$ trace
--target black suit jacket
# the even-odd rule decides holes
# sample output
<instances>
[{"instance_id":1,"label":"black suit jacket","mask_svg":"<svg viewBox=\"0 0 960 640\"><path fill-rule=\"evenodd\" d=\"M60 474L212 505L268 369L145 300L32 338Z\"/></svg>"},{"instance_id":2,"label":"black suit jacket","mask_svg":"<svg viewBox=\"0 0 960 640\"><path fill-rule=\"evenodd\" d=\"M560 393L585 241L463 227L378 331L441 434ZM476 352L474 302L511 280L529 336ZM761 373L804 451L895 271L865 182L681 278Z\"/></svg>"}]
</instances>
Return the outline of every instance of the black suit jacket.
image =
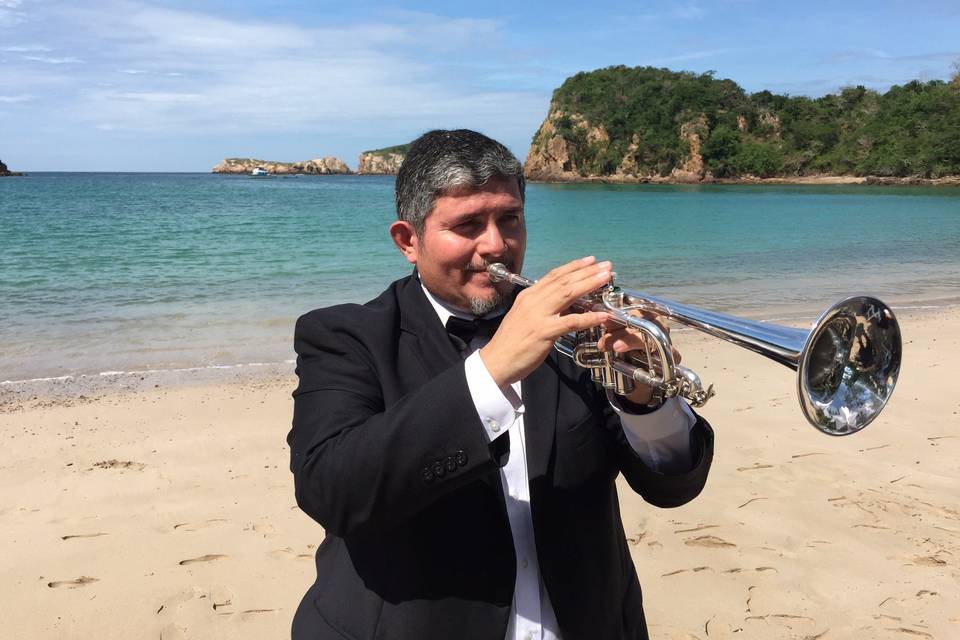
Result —
<instances>
[{"instance_id":1,"label":"black suit jacket","mask_svg":"<svg viewBox=\"0 0 960 640\"><path fill-rule=\"evenodd\" d=\"M294 394L293 426L288 438L298 506L325 528L326 536L316 553L317 580L306 594L293 621L294 639L503 639L507 627L515 581L515 555L498 472L510 448L509 433L490 444L470 397L463 363L415 277L408 276L365 305L344 305L313 311L298 319L295 337L299 385ZM626 442L621 427L603 392L570 360L553 352L522 384L532 513L539 564L564 640L646 638L640 588L624 535L614 481L619 471L646 501L663 508L681 505L695 497L703 487L712 458L712 431L701 418L692 431L695 464L690 472L668 476L648 469Z\"/></svg>"}]
</instances>

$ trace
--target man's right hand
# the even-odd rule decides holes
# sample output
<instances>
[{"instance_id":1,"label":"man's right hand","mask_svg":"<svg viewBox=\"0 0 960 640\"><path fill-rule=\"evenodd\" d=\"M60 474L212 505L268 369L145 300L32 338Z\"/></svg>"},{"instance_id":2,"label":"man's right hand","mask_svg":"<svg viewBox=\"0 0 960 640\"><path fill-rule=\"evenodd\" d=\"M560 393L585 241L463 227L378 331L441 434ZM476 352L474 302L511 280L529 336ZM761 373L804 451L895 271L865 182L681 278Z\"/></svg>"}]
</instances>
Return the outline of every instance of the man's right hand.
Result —
<instances>
[{"instance_id":1,"label":"man's right hand","mask_svg":"<svg viewBox=\"0 0 960 640\"><path fill-rule=\"evenodd\" d=\"M480 350L480 357L495 382L502 388L526 377L544 360L558 338L567 333L600 326L609 316L604 312L569 313L570 307L575 300L607 284L611 276L611 262L598 262L591 256L570 262L551 271L535 284L519 293L511 309L488 344Z\"/></svg>"}]
</instances>

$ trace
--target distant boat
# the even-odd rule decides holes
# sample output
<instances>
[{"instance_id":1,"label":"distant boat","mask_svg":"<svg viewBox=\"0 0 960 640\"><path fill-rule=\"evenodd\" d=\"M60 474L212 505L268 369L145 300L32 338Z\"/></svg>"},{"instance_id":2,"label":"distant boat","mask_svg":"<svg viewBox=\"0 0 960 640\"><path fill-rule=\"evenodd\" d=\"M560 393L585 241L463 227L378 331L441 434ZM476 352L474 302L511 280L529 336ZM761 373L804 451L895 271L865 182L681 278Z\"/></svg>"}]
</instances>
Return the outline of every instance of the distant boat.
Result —
<instances>
[{"instance_id":1,"label":"distant boat","mask_svg":"<svg viewBox=\"0 0 960 640\"><path fill-rule=\"evenodd\" d=\"M269 172L265 169L261 167L257 167L252 170L250 175L253 177L258 177L269 176Z\"/></svg>"}]
</instances>

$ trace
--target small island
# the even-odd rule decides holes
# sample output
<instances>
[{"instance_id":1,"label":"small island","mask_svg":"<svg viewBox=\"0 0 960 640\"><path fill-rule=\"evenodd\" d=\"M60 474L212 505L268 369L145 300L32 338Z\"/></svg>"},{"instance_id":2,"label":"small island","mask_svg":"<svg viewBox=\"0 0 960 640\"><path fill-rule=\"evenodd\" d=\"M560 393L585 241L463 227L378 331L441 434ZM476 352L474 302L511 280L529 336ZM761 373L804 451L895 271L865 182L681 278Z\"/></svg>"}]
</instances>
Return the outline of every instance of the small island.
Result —
<instances>
[{"instance_id":1,"label":"small island","mask_svg":"<svg viewBox=\"0 0 960 640\"><path fill-rule=\"evenodd\" d=\"M375 175L396 175L410 147L410 143L397 145L380 149L365 151L360 154L358 161L358 174Z\"/></svg>"},{"instance_id":2,"label":"small island","mask_svg":"<svg viewBox=\"0 0 960 640\"><path fill-rule=\"evenodd\" d=\"M22 173L10 171L7 166L7 165L0 161L0 177L5 177L20 176L24 175Z\"/></svg>"},{"instance_id":3,"label":"small island","mask_svg":"<svg viewBox=\"0 0 960 640\"><path fill-rule=\"evenodd\" d=\"M913 81L882 94L861 86L843 88L839 93L814 98L773 94L766 90L748 94L732 80L715 78L712 72L700 74L647 67L616 66L573 75L554 91L548 114L533 139L525 165L526 178L541 181L652 183L769 182L781 183L960 184L960 72L950 80Z\"/></svg>"},{"instance_id":4,"label":"small island","mask_svg":"<svg viewBox=\"0 0 960 640\"><path fill-rule=\"evenodd\" d=\"M298 174L313 175L344 175L352 173L348 166L341 160L335 157L330 156L298 162L286 162L270 161L251 158L227 158L214 167L211 172L225 174L240 174L251 175L257 169L270 175L294 175Z\"/></svg>"}]
</instances>

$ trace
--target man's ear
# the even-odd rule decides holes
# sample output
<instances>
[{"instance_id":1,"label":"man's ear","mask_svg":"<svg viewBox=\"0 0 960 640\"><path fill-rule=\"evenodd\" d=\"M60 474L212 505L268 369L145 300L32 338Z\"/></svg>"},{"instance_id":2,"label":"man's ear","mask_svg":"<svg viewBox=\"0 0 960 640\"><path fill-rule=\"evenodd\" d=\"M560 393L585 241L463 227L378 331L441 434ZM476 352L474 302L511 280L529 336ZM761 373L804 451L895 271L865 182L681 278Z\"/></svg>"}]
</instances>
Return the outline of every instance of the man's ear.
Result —
<instances>
[{"instance_id":1,"label":"man's ear","mask_svg":"<svg viewBox=\"0 0 960 640\"><path fill-rule=\"evenodd\" d=\"M416 266L419 252L419 238L410 222L399 220L390 225L389 232L396 246L408 261Z\"/></svg>"}]
</instances>

